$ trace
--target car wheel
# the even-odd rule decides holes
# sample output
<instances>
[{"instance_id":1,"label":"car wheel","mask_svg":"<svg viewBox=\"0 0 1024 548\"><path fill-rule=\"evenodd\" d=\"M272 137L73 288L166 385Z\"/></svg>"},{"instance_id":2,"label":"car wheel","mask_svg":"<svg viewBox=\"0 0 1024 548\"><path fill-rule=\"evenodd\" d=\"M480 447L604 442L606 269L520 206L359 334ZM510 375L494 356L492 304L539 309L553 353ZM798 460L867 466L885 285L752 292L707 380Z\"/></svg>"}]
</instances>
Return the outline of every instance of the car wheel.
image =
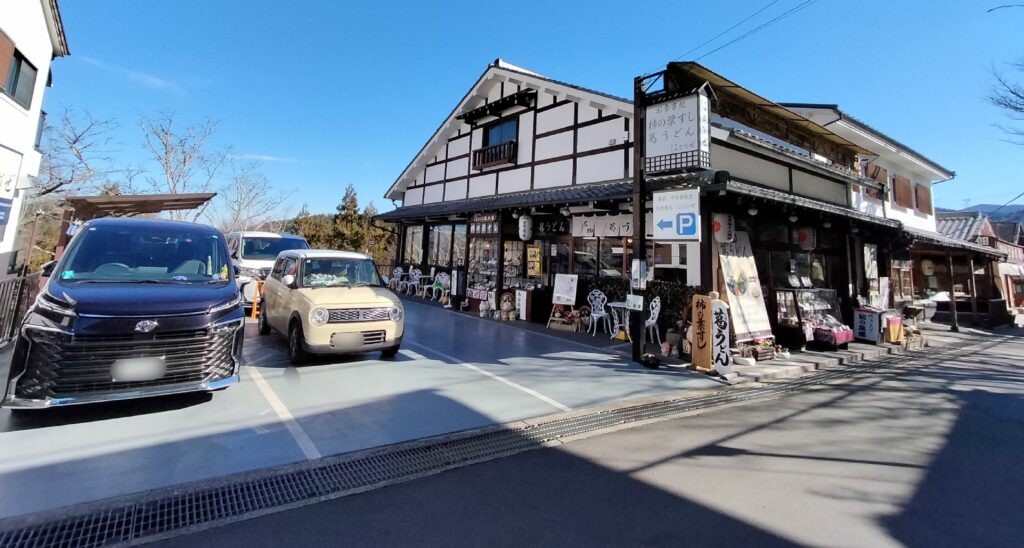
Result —
<instances>
[{"instance_id":1,"label":"car wheel","mask_svg":"<svg viewBox=\"0 0 1024 548\"><path fill-rule=\"evenodd\" d=\"M258 312L258 317L257 321L258 325L258 335L267 335L272 331L268 323L267 323L265 310L261 308Z\"/></svg>"},{"instance_id":2,"label":"car wheel","mask_svg":"<svg viewBox=\"0 0 1024 548\"><path fill-rule=\"evenodd\" d=\"M382 357L388 358L392 358L396 356L400 348L399 344L395 346L381 351Z\"/></svg>"},{"instance_id":3,"label":"car wheel","mask_svg":"<svg viewBox=\"0 0 1024 548\"><path fill-rule=\"evenodd\" d=\"M288 357L291 364L298 365L306 361L308 354L303 346L304 342L304 338L302 333L301 322L295 320L289 329L288 346Z\"/></svg>"}]
</instances>

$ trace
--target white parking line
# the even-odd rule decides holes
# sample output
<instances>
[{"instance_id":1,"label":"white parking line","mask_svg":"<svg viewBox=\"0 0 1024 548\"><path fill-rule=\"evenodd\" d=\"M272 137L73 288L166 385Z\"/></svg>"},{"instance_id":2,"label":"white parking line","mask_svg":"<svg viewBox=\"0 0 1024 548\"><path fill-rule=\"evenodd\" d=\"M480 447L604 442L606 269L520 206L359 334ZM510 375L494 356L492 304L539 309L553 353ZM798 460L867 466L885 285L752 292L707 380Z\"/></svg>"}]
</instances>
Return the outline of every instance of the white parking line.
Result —
<instances>
[{"instance_id":1,"label":"white parking line","mask_svg":"<svg viewBox=\"0 0 1024 548\"><path fill-rule=\"evenodd\" d=\"M322 455L302 428L294 419L283 403L262 376L257 368L246 365L246 370L254 379L255 383L282 422L291 434L308 460L320 459Z\"/></svg>"},{"instance_id":2,"label":"white parking line","mask_svg":"<svg viewBox=\"0 0 1024 548\"><path fill-rule=\"evenodd\" d=\"M467 368L482 374L534 397L563 411L571 411L571 408L530 388L521 385L469 363L444 353L414 342L406 341L405 344L417 347L428 353L434 354L452 362L457 363Z\"/></svg>"}]
</instances>

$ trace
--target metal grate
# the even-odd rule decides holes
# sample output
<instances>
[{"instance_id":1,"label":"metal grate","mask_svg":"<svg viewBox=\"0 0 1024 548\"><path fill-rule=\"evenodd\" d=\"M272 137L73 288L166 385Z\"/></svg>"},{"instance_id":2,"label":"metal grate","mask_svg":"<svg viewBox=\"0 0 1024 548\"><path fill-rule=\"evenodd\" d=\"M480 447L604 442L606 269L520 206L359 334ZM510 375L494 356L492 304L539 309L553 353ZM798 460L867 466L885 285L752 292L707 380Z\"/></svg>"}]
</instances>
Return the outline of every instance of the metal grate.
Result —
<instances>
[{"instance_id":1,"label":"metal grate","mask_svg":"<svg viewBox=\"0 0 1024 548\"><path fill-rule=\"evenodd\" d=\"M389 320L389 308L383 307L376 308L356 308L334 309L329 310L329 323L341 323L352 322Z\"/></svg>"},{"instance_id":2,"label":"metal grate","mask_svg":"<svg viewBox=\"0 0 1024 548\"><path fill-rule=\"evenodd\" d=\"M386 339L386 332L382 330L378 330L374 331L366 331L362 332L363 342L364 345L368 345L384 343Z\"/></svg>"},{"instance_id":3,"label":"metal grate","mask_svg":"<svg viewBox=\"0 0 1024 548\"><path fill-rule=\"evenodd\" d=\"M31 547L97 546L167 537L182 529L202 529L284 509L365 491L373 488L541 447L545 442L597 431L614 426L734 403L770 399L846 377L878 374L878 369L897 364L898 357L888 356L876 361L846 365L808 376L759 386L729 388L705 394L602 411L583 412L524 428L494 427L484 431L413 442L229 477L215 482L203 482L87 504L74 509L0 521L0 546L14 548ZM929 358L939 357L943 352L929 352ZM964 346L944 351L965 351Z\"/></svg>"}]
</instances>

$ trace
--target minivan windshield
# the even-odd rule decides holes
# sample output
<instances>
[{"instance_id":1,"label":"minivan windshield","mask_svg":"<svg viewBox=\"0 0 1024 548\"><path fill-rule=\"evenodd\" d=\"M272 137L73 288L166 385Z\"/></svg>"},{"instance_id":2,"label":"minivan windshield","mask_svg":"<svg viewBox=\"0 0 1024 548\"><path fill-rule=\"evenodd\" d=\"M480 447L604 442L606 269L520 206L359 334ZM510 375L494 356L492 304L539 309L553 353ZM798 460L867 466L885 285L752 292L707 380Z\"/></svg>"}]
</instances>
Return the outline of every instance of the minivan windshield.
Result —
<instances>
[{"instance_id":1,"label":"minivan windshield","mask_svg":"<svg viewBox=\"0 0 1024 548\"><path fill-rule=\"evenodd\" d=\"M280 252L288 250L301 249L308 249L309 247L306 241L302 238L288 237L244 237L242 241L241 258L249 260L264 260L271 261L275 260Z\"/></svg>"},{"instance_id":2,"label":"minivan windshield","mask_svg":"<svg viewBox=\"0 0 1024 548\"><path fill-rule=\"evenodd\" d=\"M205 230L193 230L188 227L110 226L90 226L77 235L61 265L61 271L56 275L64 282L206 283L225 282L229 279L229 264L226 245L220 236Z\"/></svg>"},{"instance_id":3,"label":"minivan windshield","mask_svg":"<svg viewBox=\"0 0 1024 548\"><path fill-rule=\"evenodd\" d=\"M315 258L304 260L302 274L302 283L303 287L376 286L381 285L374 263L368 259L340 258Z\"/></svg>"}]
</instances>

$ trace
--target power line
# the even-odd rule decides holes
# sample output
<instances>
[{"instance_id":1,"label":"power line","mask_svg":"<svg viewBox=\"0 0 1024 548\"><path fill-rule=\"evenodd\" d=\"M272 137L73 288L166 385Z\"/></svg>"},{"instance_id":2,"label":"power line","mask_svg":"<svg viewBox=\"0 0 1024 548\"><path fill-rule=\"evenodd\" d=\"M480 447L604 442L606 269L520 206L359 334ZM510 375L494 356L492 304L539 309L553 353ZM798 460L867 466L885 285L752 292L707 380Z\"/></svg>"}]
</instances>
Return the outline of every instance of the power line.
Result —
<instances>
[{"instance_id":1,"label":"power line","mask_svg":"<svg viewBox=\"0 0 1024 548\"><path fill-rule=\"evenodd\" d=\"M1024 192L1022 192L1016 196L994 210L992 210L986 214L990 217L996 212L1011 204L1011 203L1024 196Z\"/></svg>"},{"instance_id":2,"label":"power line","mask_svg":"<svg viewBox=\"0 0 1024 548\"><path fill-rule=\"evenodd\" d=\"M763 29L789 16L794 14L816 2L818 0L807 0L763 24L742 35L695 59L697 61L706 57Z\"/></svg>"},{"instance_id":3,"label":"power line","mask_svg":"<svg viewBox=\"0 0 1024 548\"><path fill-rule=\"evenodd\" d=\"M675 58L671 61L676 61L698 50L704 46L716 40L720 37L753 18L778 2L780 0L773 0L750 15L743 19L709 39Z\"/></svg>"}]
</instances>

